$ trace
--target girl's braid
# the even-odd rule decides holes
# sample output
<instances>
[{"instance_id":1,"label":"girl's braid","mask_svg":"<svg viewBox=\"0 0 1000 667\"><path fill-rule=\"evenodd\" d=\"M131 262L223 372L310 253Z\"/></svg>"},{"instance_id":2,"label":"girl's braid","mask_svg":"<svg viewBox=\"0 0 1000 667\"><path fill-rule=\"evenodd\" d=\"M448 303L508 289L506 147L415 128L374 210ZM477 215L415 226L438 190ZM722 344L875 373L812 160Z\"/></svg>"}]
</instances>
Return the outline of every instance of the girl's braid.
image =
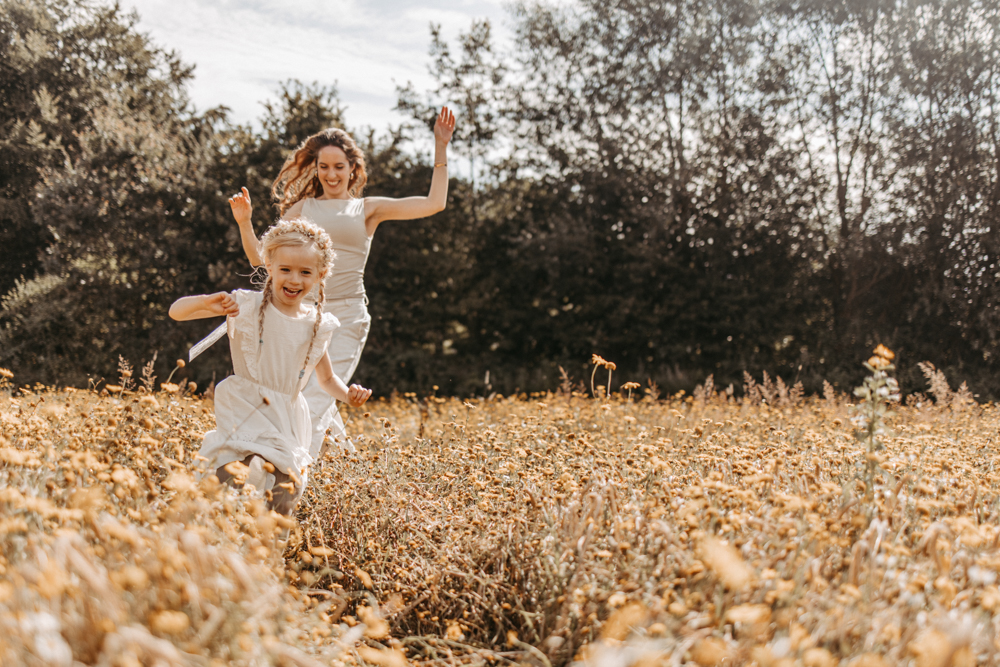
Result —
<instances>
[{"instance_id":1,"label":"girl's braid","mask_svg":"<svg viewBox=\"0 0 1000 667\"><path fill-rule=\"evenodd\" d=\"M326 268L327 272L332 266L333 254L332 243L323 229L305 222L302 233L309 237L315 246L320 256L321 268L321 274ZM314 322L312 334L305 358L304 365L300 373L300 380L304 375L305 371L309 364L311 354L322 319L323 308L325 301L325 280L320 280L318 287L318 298L316 304L316 317Z\"/></svg>"},{"instance_id":2,"label":"girl's braid","mask_svg":"<svg viewBox=\"0 0 1000 667\"><path fill-rule=\"evenodd\" d=\"M272 298L272 278L268 273L262 291L262 295L261 304L259 310L259 322L258 331L259 335L258 348L263 342L264 320L266 309Z\"/></svg>"},{"instance_id":3,"label":"girl's braid","mask_svg":"<svg viewBox=\"0 0 1000 667\"><path fill-rule=\"evenodd\" d=\"M310 357L318 331L322 321L323 307L325 300L325 281L320 281L318 291L318 298L316 304L316 317L314 322L312 335L307 351L303 368L300 372L300 380L304 375L305 371L308 366Z\"/></svg>"}]
</instances>

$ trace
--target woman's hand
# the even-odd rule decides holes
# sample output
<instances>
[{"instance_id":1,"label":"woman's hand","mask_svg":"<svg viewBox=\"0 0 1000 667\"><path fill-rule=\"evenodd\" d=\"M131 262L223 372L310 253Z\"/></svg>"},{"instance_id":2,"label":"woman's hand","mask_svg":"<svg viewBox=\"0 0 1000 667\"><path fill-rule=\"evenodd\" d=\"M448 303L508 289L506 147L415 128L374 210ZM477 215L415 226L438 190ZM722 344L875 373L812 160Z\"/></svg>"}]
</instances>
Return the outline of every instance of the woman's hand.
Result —
<instances>
[{"instance_id":1,"label":"woman's hand","mask_svg":"<svg viewBox=\"0 0 1000 667\"><path fill-rule=\"evenodd\" d=\"M434 133L435 139L438 144L447 145L450 141L453 135L455 124L455 116L446 106L443 107L436 120L434 128Z\"/></svg>"},{"instance_id":2,"label":"woman's hand","mask_svg":"<svg viewBox=\"0 0 1000 667\"><path fill-rule=\"evenodd\" d=\"M235 219L240 226L249 225L252 217L252 206L248 190L243 186L241 193L235 195L229 198L229 202Z\"/></svg>"},{"instance_id":3,"label":"woman's hand","mask_svg":"<svg viewBox=\"0 0 1000 667\"><path fill-rule=\"evenodd\" d=\"M208 310L214 315L221 316L238 315L240 308L229 292L218 292L205 297L204 309Z\"/></svg>"},{"instance_id":4,"label":"woman's hand","mask_svg":"<svg viewBox=\"0 0 1000 667\"><path fill-rule=\"evenodd\" d=\"M350 385L348 392L348 404L353 407L360 407L369 399L372 394L372 389L367 389L357 384Z\"/></svg>"}]
</instances>

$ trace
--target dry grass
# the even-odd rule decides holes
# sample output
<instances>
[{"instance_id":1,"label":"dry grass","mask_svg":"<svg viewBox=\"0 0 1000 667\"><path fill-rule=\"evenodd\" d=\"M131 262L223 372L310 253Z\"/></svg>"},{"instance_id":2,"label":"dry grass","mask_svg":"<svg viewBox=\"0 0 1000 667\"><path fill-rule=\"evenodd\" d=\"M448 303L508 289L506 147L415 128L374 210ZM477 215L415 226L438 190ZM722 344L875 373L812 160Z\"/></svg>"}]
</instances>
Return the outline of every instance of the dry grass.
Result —
<instances>
[{"instance_id":1,"label":"dry grass","mask_svg":"<svg viewBox=\"0 0 1000 667\"><path fill-rule=\"evenodd\" d=\"M87 392L37 393L0 400L0 487L2 664L72 664L38 656L72 649L72 658L85 664L298 664L432 662L442 664L565 664L575 659L592 665L759 664L763 667L832 667L845 658L857 667L908 663L929 667L996 662L1000 505L995 468L1000 411L936 387L937 403L921 400L896 412L877 451L855 440L849 406L840 398L812 399L767 379L740 401L706 386L696 397L597 400L581 393L466 401L408 396L376 402L350 415L360 451L352 456L329 455L315 467L283 560L273 548L277 523L254 502L221 490L192 473L200 433L212 426L205 402L176 393L115 398Z\"/></svg>"}]
</instances>

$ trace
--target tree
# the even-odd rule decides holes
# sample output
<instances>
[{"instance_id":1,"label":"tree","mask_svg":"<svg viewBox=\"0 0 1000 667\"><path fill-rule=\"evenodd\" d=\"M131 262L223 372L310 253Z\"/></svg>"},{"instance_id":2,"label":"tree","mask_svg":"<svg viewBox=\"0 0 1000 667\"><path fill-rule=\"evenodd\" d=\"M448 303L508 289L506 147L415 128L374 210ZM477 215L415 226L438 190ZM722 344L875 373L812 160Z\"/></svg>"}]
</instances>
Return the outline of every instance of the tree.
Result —
<instances>
[{"instance_id":1,"label":"tree","mask_svg":"<svg viewBox=\"0 0 1000 667\"><path fill-rule=\"evenodd\" d=\"M90 374L110 376L120 356L136 361L153 357L153 351L166 352L161 364L184 354L184 342L166 316L166 308L178 295L201 292L208 285L233 288L238 282L234 243L226 241L228 226L215 195L218 185L210 180L215 134L209 119L140 115L132 111L127 99L109 97L90 119L91 129L78 134L79 149L76 158L61 168L44 170L33 215L45 220L53 238L40 277L20 284L3 299L4 330L0 334L0 363L12 364L20 377L50 383L84 384ZM208 327L189 327L190 343Z\"/></svg>"},{"instance_id":2,"label":"tree","mask_svg":"<svg viewBox=\"0 0 1000 667\"><path fill-rule=\"evenodd\" d=\"M107 97L127 94L132 114L169 114L184 108L187 100L183 85L192 72L172 54L153 47L135 28L136 16L124 14L118 6L109 7L87 0L5 0L0 3L0 118L0 242L5 250L5 260L0 265L0 295L7 293L21 277L28 281L39 273L44 248L54 239L44 221L33 215L34 189L40 182L40 169L57 169L77 159L81 151L79 136L92 128L93 109L103 106Z\"/></svg>"}]
</instances>

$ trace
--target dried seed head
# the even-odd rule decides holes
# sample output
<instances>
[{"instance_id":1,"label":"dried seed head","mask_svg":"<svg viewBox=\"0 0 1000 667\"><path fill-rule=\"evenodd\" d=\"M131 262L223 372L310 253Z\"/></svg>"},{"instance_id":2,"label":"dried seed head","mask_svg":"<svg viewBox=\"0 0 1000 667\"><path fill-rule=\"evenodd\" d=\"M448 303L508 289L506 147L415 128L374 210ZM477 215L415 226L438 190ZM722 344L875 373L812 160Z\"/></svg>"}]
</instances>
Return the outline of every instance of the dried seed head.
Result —
<instances>
[{"instance_id":1,"label":"dried seed head","mask_svg":"<svg viewBox=\"0 0 1000 667\"><path fill-rule=\"evenodd\" d=\"M365 636L371 639L381 639L389 635L389 627L374 608L360 605L357 609L358 618L366 625Z\"/></svg>"},{"instance_id":2,"label":"dried seed head","mask_svg":"<svg viewBox=\"0 0 1000 667\"><path fill-rule=\"evenodd\" d=\"M622 641L635 629L644 625L649 617L649 613L645 606L638 603L630 603L613 612L601 629L601 638Z\"/></svg>"},{"instance_id":3,"label":"dried seed head","mask_svg":"<svg viewBox=\"0 0 1000 667\"><path fill-rule=\"evenodd\" d=\"M168 635L180 635L190 627L190 619L184 612L178 611L165 610L152 614L149 620L149 626L155 632Z\"/></svg>"},{"instance_id":4,"label":"dried seed head","mask_svg":"<svg viewBox=\"0 0 1000 667\"><path fill-rule=\"evenodd\" d=\"M698 641L692 648L690 653L693 660L702 667L714 667L722 665L728 661L730 657L729 651L724 641L714 637L708 637Z\"/></svg>"},{"instance_id":5,"label":"dried seed head","mask_svg":"<svg viewBox=\"0 0 1000 667\"><path fill-rule=\"evenodd\" d=\"M360 568L356 568L354 573L357 578L361 580L362 584L369 590L373 589L373 581L370 575L366 572Z\"/></svg>"},{"instance_id":6,"label":"dried seed head","mask_svg":"<svg viewBox=\"0 0 1000 667\"><path fill-rule=\"evenodd\" d=\"M705 563L720 579L727 589L738 591L745 589L751 582L753 578L753 572L746 564L735 548L713 536L707 535L699 540L699 555Z\"/></svg>"}]
</instances>

